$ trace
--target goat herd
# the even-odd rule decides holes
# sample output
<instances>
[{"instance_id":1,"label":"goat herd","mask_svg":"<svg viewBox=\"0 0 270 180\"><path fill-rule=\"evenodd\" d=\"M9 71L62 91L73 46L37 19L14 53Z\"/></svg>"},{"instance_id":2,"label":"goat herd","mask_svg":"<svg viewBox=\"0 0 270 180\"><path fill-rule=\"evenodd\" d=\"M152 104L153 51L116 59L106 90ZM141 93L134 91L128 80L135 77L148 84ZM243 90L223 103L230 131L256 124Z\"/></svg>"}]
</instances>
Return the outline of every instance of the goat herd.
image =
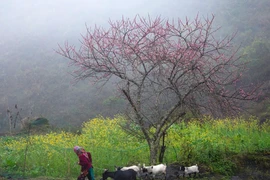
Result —
<instances>
[{"instance_id":1,"label":"goat herd","mask_svg":"<svg viewBox=\"0 0 270 180\"><path fill-rule=\"evenodd\" d=\"M106 169L103 172L101 180L105 180L109 177L115 180L136 180L136 178L143 179L159 179L172 180L181 176L185 177L186 175L191 176L191 174L194 174L194 178L197 175L195 174L200 172L199 171L197 164L189 167L185 167L180 165L169 165L161 164L149 166L145 166L145 164L141 167L140 163L137 167L136 165L125 167L116 167L116 171L110 171Z\"/></svg>"}]
</instances>

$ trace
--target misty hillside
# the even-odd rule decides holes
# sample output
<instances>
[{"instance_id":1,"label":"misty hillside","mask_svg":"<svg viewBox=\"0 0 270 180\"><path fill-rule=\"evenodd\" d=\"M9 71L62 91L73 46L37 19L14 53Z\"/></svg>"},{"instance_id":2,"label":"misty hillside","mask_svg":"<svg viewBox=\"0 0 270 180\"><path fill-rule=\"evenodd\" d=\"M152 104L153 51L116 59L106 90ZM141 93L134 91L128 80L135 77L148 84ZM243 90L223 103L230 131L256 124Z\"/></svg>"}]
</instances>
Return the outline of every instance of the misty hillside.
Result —
<instances>
[{"instance_id":1,"label":"misty hillside","mask_svg":"<svg viewBox=\"0 0 270 180\"><path fill-rule=\"evenodd\" d=\"M119 99L117 90L111 83L101 88L102 84L96 85L87 80L76 82L72 75L74 67L69 65L69 61L56 53L58 46L66 43L78 45L81 37L86 31L86 27L100 26L106 27L109 19L116 20L121 19L122 16L131 18L138 14L142 16L160 16L164 18L192 18L198 15L203 18L207 16L216 15L215 26L221 26L220 37L232 32L238 32L234 42L240 46L239 52L243 57L243 61L250 62L248 72L244 74L243 83L256 83L267 82L263 87L263 98L259 99L256 106L250 112L263 118L268 118L269 104L268 100L270 73L269 61L270 57L269 33L270 29L270 2L266 0L261 0L257 2L249 0L244 1L232 0L219 1L213 0L189 0L155 0L146 1L140 0L127 2L122 0L113 1L103 0L81 0L77 1L67 0L52 0L42 1L28 0L24 1L14 0L0 1L0 32L1 36L0 43L0 132L8 132L8 124L7 109L11 110L14 115L19 111L22 118L27 117L46 117L52 125L63 127L79 127L81 123L99 115L108 116L113 116L123 111L125 107L123 100ZM16 104L19 109L14 109Z\"/></svg>"}]
</instances>

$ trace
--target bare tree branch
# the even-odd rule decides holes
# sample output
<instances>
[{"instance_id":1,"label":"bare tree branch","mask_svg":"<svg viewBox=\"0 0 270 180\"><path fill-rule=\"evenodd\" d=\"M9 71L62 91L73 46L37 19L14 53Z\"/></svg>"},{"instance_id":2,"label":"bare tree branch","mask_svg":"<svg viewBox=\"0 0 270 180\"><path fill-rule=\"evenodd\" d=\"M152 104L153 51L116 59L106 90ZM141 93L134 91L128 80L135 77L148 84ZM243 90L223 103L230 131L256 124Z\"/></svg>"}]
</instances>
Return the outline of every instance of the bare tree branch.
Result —
<instances>
[{"instance_id":1,"label":"bare tree branch","mask_svg":"<svg viewBox=\"0 0 270 180\"><path fill-rule=\"evenodd\" d=\"M117 77L119 80L117 85L123 98L126 99L129 105L127 108L127 116L131 124L125 126L129 132L135 133L138 136L143 136L148 142L151 152L151 161L154 162L157 157L157 151L160 139L172 124L184 117L187 112L193 112L205 114L212 114L216 116L229 115L240 110L239 101L251 100L257 97L257 91L259 87L242 87L237 83L241 77L241 74L245 69L246 62L241 62L237 54L238 48L232 47L232 41L236 34L219 39L215 38L215 34L219 28L213 29L214 15L209 18L200 19L199 15L192 21L186 18L186 20L169 21L158 17L151 19L152 17L144 18L137 15L133 20L123 18L118 22L109 21L110 28L104 29L96 26L92 29L88 28L85 36L82 35L81 46L78 50L73 46L67 43L57 51L61 55L71 60L72 64L78 67L78 70L74 72L79 80L88 78L96 82L104 80L107 82L113 77ZM139 131L133 128L139 126Z\"/></svg>"}]
</instances>

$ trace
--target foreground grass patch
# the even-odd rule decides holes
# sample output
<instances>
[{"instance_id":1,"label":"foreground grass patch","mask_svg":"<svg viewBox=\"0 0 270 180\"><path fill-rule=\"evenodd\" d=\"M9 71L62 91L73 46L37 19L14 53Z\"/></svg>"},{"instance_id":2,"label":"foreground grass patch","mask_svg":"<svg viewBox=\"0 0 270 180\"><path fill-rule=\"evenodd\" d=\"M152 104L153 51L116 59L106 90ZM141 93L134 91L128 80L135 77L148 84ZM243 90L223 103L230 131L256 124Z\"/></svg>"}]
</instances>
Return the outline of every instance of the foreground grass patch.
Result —
<instances>
[{"instance_id":1,"label":"foreground grass patch","mask_svg":"<svg viewBox=\"0 0 270 180\"><path fill-rule=\"evenodd\" d=\"M83 124L81 134L77 134L66 132L53 132L43 135L36 135L16 137L2 137L0 140L0 156L1 160L0 165L1 169L6 172L11 172L28 176L44 176L64 178L73 178L77 176L80 168L77 164L78 160L72 149L76 144L84 147L92 153L93 159L94 169L96 176L100 176L105 168L113 170L115 165L123 166L133 164L144 163L148 164L149 154L149 150L147 144L144 140L139 140L125 133L119 126L119 122L124 120L120 117L109 119L100 117L91 120ZM190 165L197 164L205 169L205 171L227 175L232 175L237 168L237 163L231 158L235 155L254 153L257 151L266 151L270 149L270 130L269 122L259 125L255 118L251 118L247 120L241 119L224 119L216 120L208 118L200 120L193 120L173 125L169 130L165 139L166 149L164 160L167 164L175 162L179 162L185 165Z\"/></svg>"}]
</instances>

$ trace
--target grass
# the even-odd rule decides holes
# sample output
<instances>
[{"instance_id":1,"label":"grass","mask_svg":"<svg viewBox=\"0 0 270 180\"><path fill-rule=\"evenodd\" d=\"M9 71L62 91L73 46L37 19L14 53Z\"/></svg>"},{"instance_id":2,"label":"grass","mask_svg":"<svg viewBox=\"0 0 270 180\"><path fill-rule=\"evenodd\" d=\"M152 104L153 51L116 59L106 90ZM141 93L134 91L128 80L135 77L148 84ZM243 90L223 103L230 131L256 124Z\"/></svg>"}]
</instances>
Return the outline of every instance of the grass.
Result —
<instances>
[{"instance_id":1,"label":"grass","mask_svg":"<svg viewBox=\"0 0 270 180\"><path fill-rule=\"evenodd\" d=\"M84 147L92 153L95 174L99 178L105 168L113 170L115 166L121 166L142 163L148 164L149 154L149 150L146 142L128 135L119 127L118 123L124 120L119 117L114 119L107 119L102 117L98 117L83 124L81 133L79 134L62 131L60 132L52 132L41 135L37 135L13 137L6 136L0 139L0 170L6 173L14 173L18 176L26 176L30 177L41 176L59 178L73 178L78 176L80 168L77 164L78 160L72 149L76 144ZM173 125L169 130L165 139L166 149L164 159L167 164L178 162L185 165L189 165L198 164L205 172L222 174L227 176L234 174L236 168L236 164L233 158L236 155L240 155L270 150L270 122L268 121L259 126L257 119L252 117L246 120L241 118L235 119L213 119L206 117L200 120L195 119L188 122L183 122Z\"/></svg>"}]
</instances>

